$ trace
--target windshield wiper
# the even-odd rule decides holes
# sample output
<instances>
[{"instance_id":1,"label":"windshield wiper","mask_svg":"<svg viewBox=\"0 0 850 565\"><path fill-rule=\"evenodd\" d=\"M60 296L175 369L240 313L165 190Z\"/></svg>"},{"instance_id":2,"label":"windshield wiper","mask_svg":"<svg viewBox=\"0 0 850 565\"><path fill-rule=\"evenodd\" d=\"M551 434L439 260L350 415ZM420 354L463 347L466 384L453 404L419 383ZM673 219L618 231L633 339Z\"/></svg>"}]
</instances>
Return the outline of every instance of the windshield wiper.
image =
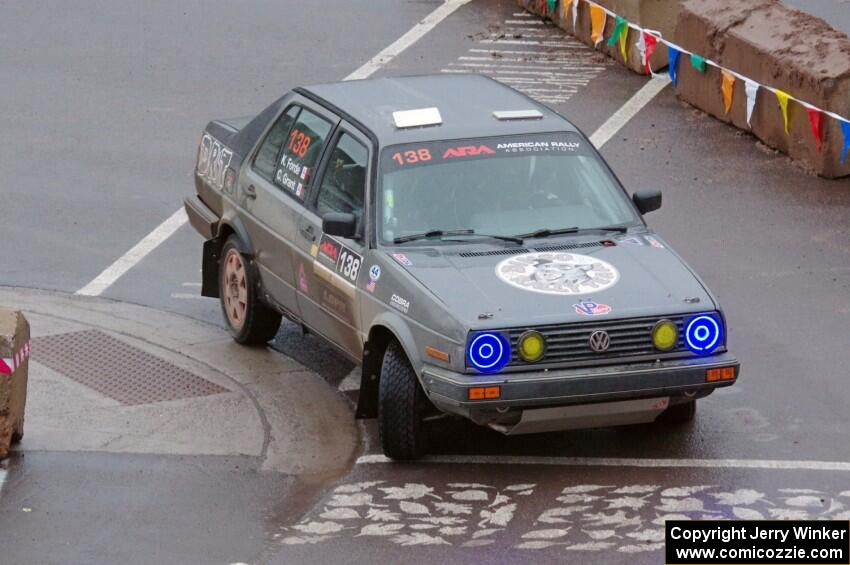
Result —
<instances>
[{"instance_id":1,"label":"windshield wiper","mask_svg":"<svg viewBox=\"0 0 850 565\"><path fill-rule=\"evenodd\" d=\"M440 238L450 236L472 236L492 238L522 244L522 238L515 236L508 236L488 234L478 234L472 229L459 229L455 230L431 230L426 232L397 237L392 241L396 244L404 243L416 240L435 238Z\"/></svg>"},{"instance_id":2,"label":"windshield wiper","mask_svg":"<svg viewBox=\"0 0 850 565\"><path fill-rule=\"evenodd\" d=\"M617 232L626 233L628 228L624 226L611 226L591 228L580 228L576 226L572 227L557 229L552 229L546 228L523 234L516 235L515 237L520 239L535 238L544 238L558 235L571 234L593 231Z\"/></svg>"}]
</instances>

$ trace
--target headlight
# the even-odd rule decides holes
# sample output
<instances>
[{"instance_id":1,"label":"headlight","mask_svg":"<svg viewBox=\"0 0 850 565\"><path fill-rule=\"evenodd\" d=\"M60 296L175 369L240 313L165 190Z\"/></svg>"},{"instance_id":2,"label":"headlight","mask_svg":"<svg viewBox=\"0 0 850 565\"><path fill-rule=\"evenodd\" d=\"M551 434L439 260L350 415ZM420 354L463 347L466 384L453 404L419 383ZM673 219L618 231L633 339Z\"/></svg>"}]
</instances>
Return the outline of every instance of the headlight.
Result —
<instances>
[{"instance_id":1,"label":"headlight","mask_svg":"<svg viewBox=\"0 0 850 565\"><path fill-rule=\"evenodd\" d=\"M542 334L536 331L531 330L523 333L518 340L518 348L519 356L525 361L531 363L538 361L542 358L545 353L546 347L546 341Z\"/></svg>"},{"instance_id":2,"label":"headlight","mask_svg":"<svg viewBox=\"0 0 850 565\"><path fill-rule=\"evenodd\" d=\"M686 324L685 335L686 346L694 353L705 355L714 351L723 342L723 326L719 316L713 314L697 315L689 319Z\"/></svg>"},{"instance_id":3,"label":"headlight","mask_svg":"<svg viewBox=\"0 0 850 565\"><path fill-rule=\"evenodd\" d=\"M483 373L491 373L499 371L510 361L511 355L510 343L502 334L494 332L480 332L472 335L467 348L467 359L470 366Z\"/></svg>"},{"instance_id":4,"label":"headlight","mask_svg":"<svg viewBox=\"0 0 850 565\"><path fill-rule=\"evenodd\" d=\"M661 351L671 351L678 343L678 330L674 322L665 319L658 322L654 327L652 331L652 340L655 347Z\"/></svg>"}]
</instances>

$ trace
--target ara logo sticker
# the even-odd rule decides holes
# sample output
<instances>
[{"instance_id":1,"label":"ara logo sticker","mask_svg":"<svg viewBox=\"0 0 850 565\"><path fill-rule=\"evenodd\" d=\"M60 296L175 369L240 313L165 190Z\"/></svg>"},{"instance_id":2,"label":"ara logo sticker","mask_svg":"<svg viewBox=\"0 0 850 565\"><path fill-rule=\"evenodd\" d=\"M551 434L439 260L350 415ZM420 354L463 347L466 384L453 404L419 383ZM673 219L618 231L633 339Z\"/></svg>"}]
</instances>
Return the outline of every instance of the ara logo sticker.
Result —
<instances>
[{"instance_id":1,"label":"ara logo sticker","mask_svg":"<svg viewBox=\"0 0 850 565\"><path fill-rule=\"evenodd\" d=\"M587 316L594 316L607 315L613 310L611 306L590 301L581 301L573 306L577 314Z\"/></svg>"},{"instance_id":2,"label":"ara logo sticker","mask_svg":"<svg viewBox=\"0 0 850 565\"><path fill-rule=\"evenodd\" d=\"M495 154L494 150L484 145L480 145L478 146L465 146L454 148L448 148L443 155L443 159L447 159L461 157L485 155L490 155Z\"/></svg>"},{"instance_id":3,"label":"ara logo sticker","mask_svg":"<svg viewBox=\"0 0 850 565\"><path fill-rule=\"evenodd\" d=\"M398 253L396 254L392 254L393 258L397 261L403 265L408 267L412 266L412 262L403 254Z\"/></svg>"},{"instance_id":4,"label":"ara logo sticker","mask_svg":"<svg viewBox=\"0 0 850 565\"><path fill-rule=\"evenodd\" d=\"M612 265L600 259L584 255L561 252L538 252L512 256L499 263L496 268L496 275L506 283L524 290L557 295L575 295L592 293L612 287L619 280L619 273Z\"/></svg>"},{"instance_id":5,"label":"ara logo sticker","mask_svg":"<svg viewBox=\"0 0 850 565\"><path fill-rule=\"evenodd\" d=\"M319 246L319 254L331 262L336 263L339 257L340 249L341 248L340 244L327 236L323 236Z\"/></svg>"}]
</instances>

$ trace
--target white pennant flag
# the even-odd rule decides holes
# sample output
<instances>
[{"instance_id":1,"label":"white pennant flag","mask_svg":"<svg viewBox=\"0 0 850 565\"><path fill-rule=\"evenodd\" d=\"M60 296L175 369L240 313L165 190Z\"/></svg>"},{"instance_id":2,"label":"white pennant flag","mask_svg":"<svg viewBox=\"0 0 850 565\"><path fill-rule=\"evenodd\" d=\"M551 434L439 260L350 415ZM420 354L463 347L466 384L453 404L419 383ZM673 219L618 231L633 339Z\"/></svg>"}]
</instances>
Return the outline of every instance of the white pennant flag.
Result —
<instances>
[{"instance_id":1,"label":"white pennant flag","mask_svg":"<svg viewBox=\"0 0 850 565\"><path fill-rule=\"evenodd\" d=\"M639 37L638 41L635 45L638 49L641 56L642 65L646 68L646 44L643 29L638 29Z\"/></svg>"},{"instance_id":2,"label":"white pennant flag","mask_svg":"<svg viewBox=\"0 0 850 565\"><path fill-rule=\"evenodd\" d=\"M745 87L747 99L747 123L751 128L751 119L755 104L758 90L760 85L757 83L748 79L745 79Z\"/></svg>"},{"instance_id":3,"label":"white pennant flag","mask_svg":"<svg viewBox=\"0 0 850 565\"><path fill-rule=\"evenodd\" d=\"M581 0L573 0L572 5L572 10L573 30L575 31L577 23L578 11L578 4L579 4Z\"/></svg>"}]
</instances>

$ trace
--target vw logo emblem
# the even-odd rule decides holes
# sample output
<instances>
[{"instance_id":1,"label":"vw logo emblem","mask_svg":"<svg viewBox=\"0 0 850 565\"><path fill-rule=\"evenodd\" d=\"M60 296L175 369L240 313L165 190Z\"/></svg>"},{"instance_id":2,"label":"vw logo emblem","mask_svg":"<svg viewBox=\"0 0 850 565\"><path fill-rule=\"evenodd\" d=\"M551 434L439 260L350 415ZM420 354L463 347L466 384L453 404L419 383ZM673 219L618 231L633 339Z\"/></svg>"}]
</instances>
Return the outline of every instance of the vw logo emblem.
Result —
<instances>
[{"instance_id":1,"label":"vw logo emblem","mask_svg":"<svg viewBox=\"0 0 850 565\"><path fill-rule=\"evenodd\" d=\"M589 343L590 347L594 352L601 353L607 351L610 345L610 339L609 335L606 331L599 330L592 332L589 338Z\"/></svg>"}]
</instances>

